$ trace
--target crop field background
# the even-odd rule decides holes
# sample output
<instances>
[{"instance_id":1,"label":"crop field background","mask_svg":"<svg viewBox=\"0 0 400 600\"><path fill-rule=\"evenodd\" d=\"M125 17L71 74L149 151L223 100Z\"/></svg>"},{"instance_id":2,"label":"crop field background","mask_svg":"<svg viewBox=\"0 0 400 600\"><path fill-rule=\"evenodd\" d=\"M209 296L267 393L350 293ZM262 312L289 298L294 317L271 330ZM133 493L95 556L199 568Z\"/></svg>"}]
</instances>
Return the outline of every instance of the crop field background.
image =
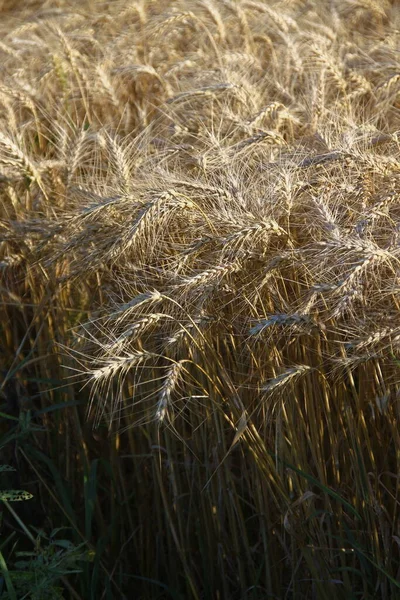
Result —
<instances>
[{"instance_id":1,"label":"crop field background","mask_svg":"<svg viewBox=\"0 0 400 600\"><path fill-rule=\"evenodd\" d=\"M265 600L387 600L400 598L400 16L396 0L252 0L0 1L0 8L0 598L7 600Z\"/></svg>"}]
</instances>

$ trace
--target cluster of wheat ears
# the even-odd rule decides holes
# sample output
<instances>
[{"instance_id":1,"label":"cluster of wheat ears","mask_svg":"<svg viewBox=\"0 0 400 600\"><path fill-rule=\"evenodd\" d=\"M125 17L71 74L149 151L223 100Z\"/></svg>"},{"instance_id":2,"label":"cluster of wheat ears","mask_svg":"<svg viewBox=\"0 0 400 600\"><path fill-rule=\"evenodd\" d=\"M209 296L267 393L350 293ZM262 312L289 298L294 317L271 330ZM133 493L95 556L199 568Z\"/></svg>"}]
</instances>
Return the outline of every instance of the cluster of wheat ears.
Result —
<instances>
[{"instance_id":1,"label":"cluster of wheat ears","mask_svg":"<svg viewBox=\"0 0 400 600\"><path fill-rule=\"evenodd\" d=\"M204 578L178 514L197 490L204 500L194 499L199 512L209 511L203 545L224 577L216 597L232 597L245 587L263 590L251 598L395 598L399 564L400 531L399 438L400 260L400 12L395 0L271 0L232 0L76 2L4 2L0 31L0 217L1 311L4 384L24 389L23 377L12 377L20 360L26 371L72 376L68 394L87 395L93 423L116 423L120 430L137 426L162 437L168 465L159 472L170 503L170 530L193 597L202 597ZM235 505L235 515L226 512L226 502Z\"/></svg>"}]
</instances>

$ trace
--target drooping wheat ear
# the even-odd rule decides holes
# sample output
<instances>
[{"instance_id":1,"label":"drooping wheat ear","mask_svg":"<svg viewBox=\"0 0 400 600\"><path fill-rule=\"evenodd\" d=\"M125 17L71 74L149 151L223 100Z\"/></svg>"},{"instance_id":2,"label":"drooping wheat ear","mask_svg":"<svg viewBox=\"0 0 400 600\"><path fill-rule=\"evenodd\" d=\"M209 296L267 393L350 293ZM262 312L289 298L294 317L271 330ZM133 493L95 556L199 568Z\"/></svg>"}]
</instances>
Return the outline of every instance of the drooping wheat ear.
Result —
<instances>
[{"instance_id":1,"label":"drooping wheat ear","mask_svg":"<svg viewBox=\"0 0 400 600\"><path fill-rule=\"evenodd\" d=\"M389 260L393 258L390 253L380 249L376 250L376 251L369 253L358 259L356 264L344 278L340 280L335 289L336 292L344 292L352 288L352 286L355 282L371 265L375 265L379 262L385 262L389 265L390 264Z\"/></svg>"},{"instance_id":2,"label":"drooping wheat ear","mask_svg":"<svg viewBox=\"0 0 400 600\"><path fill-rule=\"evenodd\" d=\"M228 82L226 83L218 83L211 85L206 86L196 89L185 92L180 93L172 97L167 100L167 104L173 104L182 103L193 99L209 97L210 98L216 97L225 92L230 91L237 92L241 90L237 85L233 83Z\"/></svg>"},{"instance_id":3,"label":"drooping wheat ear","mask_svg":"<svg viewBox=\"0 0 400 600\"><path fill-rule=\"evenodd\" d=\"M168 177L170 182L175 186L182 187L193 194L198 194L202 197L212 197L227 202L233 203L234 199L229 190L223 187L217 187L201 181L186 181L181 179L175 178L173 174L165 173L165 177Z\"/></svg>"},{"instance_id":4,"label":"drooping wheat ear","mask_svg":"<svg viewBox=\"0 0 400 600\"><path fill-rule=\"evenodd\" d=\"M147 307L152 306L161 302L163 298L162 294L159 291L155 290L151 292L146 292L139 294L129 301L125 303L118 305L115 310L110 313L107 317L107 319L112 319L117 316L116 323L117 324L129 317L129 315L133 312L139 307L142 307L145 303Z\"/></svg>"},{"instance_id":5,"label":"drooping wheat ear","mask_svg":"<svg viewBox=\"0 0 400 600\"><path fill-rule=\"evenodd\" d=\"M82 128L81 130L74 133L65 149L65 158L67 166L67 187L69 188L78 169L82 165L85 153L85 143L87 135L85 130Z\"/></svg>"},{"instance_id":6,"label":"drooping wheat ear","mask_svg":"<svg viewBox=\"0 0 400 600\"><path fill-rule=\"evenodd\" d=\"M81 223L86 220L94 220L104 211L109 207L117 205L125 200L124 196L102 197L79 186L72 186L70 190L71 196L75 196L78 200L82 199L86 201L90 200L92 203L84 205L80 210L80 212L76 217L74 225Z\"/></svg>"},{"instance_id":7,"label":"drooping wheat ear","mask_svg":"<svg viewBox=\"0 0 400 600\"><path fill-rule=\"evenodd\" d=\"M18 60L19 60L20 56L18 52L12 48L6 45L5 43L1 42L0 43L0 50L9 56L10 56Z\"/></svg>"},{"instance_id":8,"label":"drooping wheat ear","mask_svg":"<svg viewBox=\"0 0 400 600\"><path fill-rule=\"evenodd\" d=\"M104 366L94 369L90 371L90 379L95 383L112 379L116 375L122 371L126 371L142 363L147 360L156 356L155 354L145 351L136 350L126 354L125 356L117 356L110 358L98 359L105 363Z\"/></svg>"},{"instance_id":9,"label":"drooping wheat ear","mask_svg":"<svg viewBox=\"0 0 400 600\"><path fill-rule=\"evenodd\" d=\"M324 115L325 110L326 90L326 80L325 71L321 70L317 76L317 80L314 85L311 92L311 116L310 123L312 132L316 132L319 128L319 124L322 120Z\"/></svg>"},{"instance_id":10,"label":"drooping wheat ear","mask_svg":"<svg viewBox=\"0 0 400 600\"><path fill-rule=\"evenodd\" d=\"M399 328L384 327L383 329L380 329L363 338L352 340L350 340L345 343L345 347L350 350L359 352L359 351L368 349L386 340L390 344L394 346L399 344L400 338L400 332Z\"/></svg>"},{"instance_id":11,"label":"drooping wheat ear","mask_svg":"<svg viewBox=\"0 0 400 600\"><path fill-rule=\"evenodd\" d=\"M27 177L31 180L37 183L37 184L47 199L46 192L36 163L21 149L17 143L0 131L0 163L19 174Z\"/></svg>"},{"instance_id":12,"label":"drooping wheat ear","mask_svg":"<svg viewBox=\"0 0 400 600\"><path fill-rule=\"evenodd\" d=\"M226 276L231 273L234 273L240 270L240 266L237 262L226 265L218 265L210 269L201 272L191 277L184 279L178 287L184 287L184 294L194 288L201 286L219 282Z\"/></svg>"},{"instance_id":13,"label":"drooping wheat ear","mask_svg":"<svg viewBox=\"0 0 400 600\"><path fill-rule=\"evenodd\" d=\"M380 92L390 92L394 86L395 87L400 81L400 74L398 73L395 74L391 76L379 86L378 85L377 91Z\"/></svg>"},{"instance_id":14,"label":"drooping wheat ear","mask_svg":"<svg viewBox=\"0 0 400 600\"><path fill-rule=\"evenodd\" d=\"M88 78L88 74L82 67L82 62L87 62L86 58L75 48L73 47L67 34L57 25L55 23L48 25L49 29L60 41L65 55L71 67L77 81L85 108L88 109L87 100L86 101L87 90L91 89L91 83Z\"/></svg>"},{"instance_id":15,"label":"drooping wheat ear","mask_svg":"<svg viewBox=\"0 0 400 600\"><path fill-rule=\"evenodd\" d=\"M261 387L261 391L265 394L275 393L276 391L280 391L290 383L306 373L311 371L313 369L306 365L296 365L285 370L285 371L262 386Z\"/></svg>"},{"instance_id":16,"label":"drooping wheat ear","mask_svg":"<svg viewBox=\"0 0 400 600\"><path fill-rule=\"evenodd\" d=\"M294 19L280 9L278 10L272 8L262 2L255 0L244 0L243 6L268 15L270 22L277 31L282 32L286 34L290 31L295 32L299 32L299 27Z\"/></svg>"},{"instance_id":17,"label":"drooping wheat ear","mask_svg":"<svg viewBox=\"0 0 400 600\"><path fill-rule=\"evenodd\" d=\"M7 112L8 122L8 126L9 130L15 133L18 132L19 126L18 124L16 112L13 106L13 103L10 97L2 92L0 88L0 101L3 106Z\"/></svg>"},{"instance_id":18,"label":"drooping wheat ear","mask_svg":"<svg viewBox=\"0 0 400 600\"><path fill-rule=\"evenodd\" d=\"M104 65L100 64L96 66L96 70L100 84L105 93L106 96L110 102L115 108L120 109L120 100L116 91L115 87L112 82L110 77Z\"/></svg>"},{"instance_id":19,"label":"drooping wheat ear","mask_svg":"<svg viewBox=\"0 0 400 600\"><path fill-rule=\"evenodd\" d=\"M267 319L262 319L250 329L249 333L252 335L257 335L263 332L272 326L283 326L314 327L318 326L314 318L307 314L297 313L291 314L276 314L272 315Z\"/></svg>"},{"instance_id":20,"label":"drooping wheat ear","mask_svg":"<svg viewBox=\"0 0 400 600\"><path fill-rule=\"evenodd\" d=\"M134 350L130 352L124 352L122 356L117 356L98 358L96 362L103 366L95 366L88 369L88 381L91 386L90 393L90 400L88 409L91 413L95 400L96 394L102 394L106 397L111 397L111 411L109 420L112 421L121 404L122 396L121 396L125 381L129 374L136 377L138 370L145 367L145 363L151 359L157 359L158 355L142 350ZM106 411L106 407L101 404L96 407L96 419L99 420ZM118 384L115 394L112 390L114 384Z\"/></svg>"},{"instance_id":21,"label":"drooping wheat ear","mask_svg":"<svg viewBox=\"0 0 400 600\"><path fill-rule=\"evenodd\" d=\"M334 378L338 380L342 380L343 374L345 372L354 371L359 366L375 360L379 358L379 353L375 353L368 350L366 354L347 356L345 355L339 358L335 357L330 357L330 367L329 374L332 374Z\"/></svg>"},{"instance_id":22,"label":"drooping wheat ear","mask_svg":"<svg viewBox=\"0 0 400 600\"><path fill-rule=\"evenodd\" d=\"M105 149L108 155L113 173L124 194L129 194L131 190L132 180L132 164L130 158L131 155L125 147L113 136L106 132L99 132L98 137L99 145Z\"/></svg>"},{"instance_id":23,"label":"drooping wheat ear","mask_svg":"<svg viewBox=\"0 0 400 600\"><path fill-rule=\"evenodd\" d=\"M201 0L201 6L203 6L209 14L214 22L216 24L219 36L219 42L224 43L226 39L226 30L225 26L224 21L216 5L210 0Z\"/></svg>"},{"instance_id":24,"label":"drooping wheat ear","mask_svg":"<svg viewBox=\"0 0 400 600\"><path fill-rule=\"evenodd\" d=\"M220 240L222 244L228 244L235 241L242 240L246 237L261 233L273 233L279 236L286 233L282 227L273 219L261 219L259 223L242 228L235 232L224 237Z\"/></svg>"},{"instance_id":25,"label":"drooping wheat ear","mask_svg":"<svg viewBox=\"0 0 400 600\"><path fill-rule=\"evenodd\" d=\"M321 217L322 222L321 224L324 229L329 232L332 237L339 239L341 234L338 224L337 224L335 216L330 209L328 202L325 199L323 194L316 196L312 193L311 198L317 211L318 217ZM320 222L317 224L320 225Z\"/></svg>"},{"instance_id":26,"label":"drooping wheat ear","mask_svg":"<svg viewBox=\"0 0 400 600\"><path fill-rule=\"evenodd\" d=\"M159 356L147 350L136 350L128 351L124 351L121 356L101 357L97 358L92 367L87 370L89 384L91 385L88 412L91 412L94 405L97 394L110 398L110 410L107 412L107 406L100 402L95 409L95 419L97 423L108 412L107 418L110 424L116 417L123 407L123 391L126 378L130 375L136 379L139 370L146 367L146 362L152 359L157 360ZM114 384L117 384L116 390L113 389Z\"/></svg>"},{"instance_id":27,"label":"drooping wheat ear","mask_svg":"<svg viewBox=\"0 0 400 600\"><path fill-rule=\"evenodd\" d=\"M157 81L161 88L167 92L167 95L171 95L171 87L169 83L153 66L144 64L134 65L128 67L117 69L116 72L120 74L133 74L137 77L141 76L146 76Z\"/></svg>"},{"instance_id":28,"label":"drooping wheat ear","mask_svg":"<svg viewBox=\"0 0 400 600\"><path fill-rule=\"evenodd\" d=\"M371 84L365 76L355 71L350 74L348 79L349 83L354 89L348 92L346 96L340 101L340 105L343 105L344 107L349 106L364 95L371 93L372 88Z\"/></svg>"},{"instance_id":29,"label":"drooping wheat ear","mask_svg":"<svg viewBox=\"0 0 400 600\"><path fill-rule=\"evenodd\" d=\"M328 82L333 82L336 87L341 93L345 94L347 89L347 80L343 73L341 65L337 57L329 53L324 49L314 45L311 49L312 63L320 68L324 78Z\"/></svg>"},{"instance_id":30,"label":"drooping wheat ear","mask_svg":"<svg viewBox=\"0 0 400 600\"><path fill-rule=\"evenodd\" d=\"M262 144L268 144L272 146L285 146L286 142L284 138L279 134L271 130L272 131L263 131L252 136L232 146L229 150L231 155L238 155L239 153L248 152L249 149Z\"/></svg>"},{"instance_id":31,"label":"drooping wheat ear","mask_svg":"<svg viewBox=\"0 0 400 600\"><path fill-rule=\"evenodd\" d=\"M157 226L160 228L161 224L166 225L166 219L171 217L171 211L175 211L179 209L190 209L194 207L193 202L188 198L172 189L162 192L151 194L156 196L149 201L142 203L142 206L129 225L125 227L122 237L113 244L109 252L111 257L116 258L126 251L141 247L144 239L152 234L155 234Z\"/></svg>"},{"instance_id":32,"label":"drooping wheat ear","mask_svg":"<svg viewBox=\"0 0 400 600\"><path fill-rule=\"evenodd\" d=\"M36 95L34 90L29 89L30 94L23 89L19 87L11 87L5 84L0 82L0 93L15 99L19 101L22 106L25 106L30 109L35 119L35 124L39 133L41 130L41 125L38 116L37 108L35 103L33 99Z\"/></svg>"},{"instance_id":33,"label":"drooping wheat ear","mask_svg":"<svg viewBox=\"0 0 400 600\"><path fill-rule=\"evenodd\" d=\"M31 179L35 180L40 176L34 163L20 148L12 139L0 132L0 164L13 168L20 174L27 176Z\"/></svg>"},{"instance_id":34,"label":"drooping wheat ear","mask_svg":"<svg viewBox=\"0 0 400 600\"><path fill-rule=\"evenodd\" d=\"M181 343L185 338L189 338L191 342L200 331L215 321L216 321L216 317L209 315L202 315L193 318L191 321L188 321L181 325L171 336L166 339L165 344L166 347L172 346Z\"/></svg>"},{"instance_id":35,"label":"drooping wheat ear","mask_svg":"<svg viewBox=\"0 0 400 600\"><path fill-rule=\"evenodd\" d=\"M190 11L186 12L179 12L175 13L164 19L155 29L153 33L158 36L165 32L168 29L173 29L173 27L180 24L185 25L190 25L197 19L194 13Z\"/></svg>"},{"instance_id":36,"label":"drooping wheat ear","mask_svg":"<svg viewBox=\"0 0 400 600\"><path fill-rule=\"evenodd\" d=\"M136 340L144 333L153 326L157 324L162 319L172 319L174 318L163 313L151 313L139 319L136 322L129 326L113 340L105 346L105 350L108 351L115 352L122 349L126 342L130 343Z\"/></svg>"},{"instance_id":37,"label":"drooping wheat ear","mask_svg":"<svg viewBox=\"0 0 400 600\"><path fill-rule=\"evenodd\" d=\"M287 112L286 107L282 103L278 102L272 102L257 112L257 113L245 122L250 131L260 126L263 120L266 119L270 121L279 123L280 121Z\"/></svg>"},{"instance_id":38,"label":"drooping wheat ear","mask_svg":"<svg viewBox=\"0 0 400 600\"><path fill-rule=\"evenodd\" d=\"M183 364L189 361L185 359L181 359L170 367L167 372L166 377L162 386L161 392L160 392L155 415L156 421L161 424L164 420L168 413L168 409L171 403L171 395L177 385L182 372L184 369Z\"/></svg>"}]
</instances>

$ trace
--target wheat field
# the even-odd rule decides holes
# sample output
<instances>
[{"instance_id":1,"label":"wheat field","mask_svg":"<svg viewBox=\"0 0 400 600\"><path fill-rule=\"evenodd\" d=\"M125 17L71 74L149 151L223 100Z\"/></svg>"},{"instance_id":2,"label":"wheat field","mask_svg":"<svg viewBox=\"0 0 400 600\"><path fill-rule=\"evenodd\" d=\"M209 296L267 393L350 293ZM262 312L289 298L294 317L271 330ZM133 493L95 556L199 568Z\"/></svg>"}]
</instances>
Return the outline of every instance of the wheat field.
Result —
<instances>
[{"instance_id":1,"label":"wheat field","mask_svg":"<svg viewBox=\"0 0 400 600\"><path fill-rule=\"evenodd\" d=\"M0 500L4 506L0 520L0 597L5 599L146 600L373 600L400 599L400 316L400 5L394 0L148 0L4 1L0 2L0 450ZM23 502L12 502L14 489L25 491Z\"/></svg>"}]
</instances>

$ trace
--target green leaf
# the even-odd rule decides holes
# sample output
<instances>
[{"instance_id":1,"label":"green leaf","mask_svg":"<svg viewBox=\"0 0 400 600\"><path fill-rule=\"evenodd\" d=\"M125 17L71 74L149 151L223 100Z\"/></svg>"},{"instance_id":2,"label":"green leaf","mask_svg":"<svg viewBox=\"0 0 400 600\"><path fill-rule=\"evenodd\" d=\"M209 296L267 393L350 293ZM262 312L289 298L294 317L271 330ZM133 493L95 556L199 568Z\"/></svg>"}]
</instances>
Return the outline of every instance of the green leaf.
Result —
<instances>
[{"instance_id":1,"label":"green leaf","mask_svg":"<svg viewBox=\"0 0 400 600\"><path fill-rule=\"evenodd\" d=\"M73 550L74 548L74 546L72 542L68 540L55 540L53 543L53 545L67 550Z\"/></svg>"},{"instance_id":2,"label":"green leaf","mask_svg":"<svg viewBox=\"0 0 400 600\"><path fill-rule=\"evenodd\" d=\"M351 513L359 520L362 521L361 516L355 508L335 491L321 483L318 479L311 475L297 468L293 465L284 460L281 459L271 452L270 454L274 459L276 459L284 465L311 483L316 486L325 493L343 505Z\"/></svg>"},{"instance_id":3,"label":"green leaf","mask_svg":"<svg viewBox=\"0 0 400 600\"><path fill-rule=\"evenodd\" d=\"M4 578L9 596L10 596L10 600L18 600L17 597L15 589L13 585L11 577L7 567L7 565L1 552L0 553L0 571L2 574Z\"/></svg>"},{"instance_id":4,"label":"green leaf","mask_svg":"<svg viewBox=\"0 0 400 600\"><path fill-rule=\"evenodd\" d=\"M85 403L82 400L78 401L74 401L64 402L52 405L41 409L34 412L34 417L38 416L52 412L53 412L76 406L80 406L84 404Z\"/></svg>"},{"instance_id":5,"label":"green leaf","mask_svg":"<svg viewBox=\"0 0 400 600\"><path fill-rule=\"evenodd\" d=\"M4 418L8 420L12 420L18 422L19 422L19 419L16 417L15 417L3 412L0 412L0 417Z\"/></svg>"},{"instance_id":6,"label":"green leaf","mask_svg":"<svg viewBox=\"0 0 400 600\"><path fill-rule=\"evenodd\" d=\"M0 473L7 472L11 472L16 471L16 469L9 465L0 465Z\"/></svg>"},{"instance_id":7,"label":"green leaf","mask_svg":"<svg viewBox=\"0 0 400 600\"><path fill-rule=\"evenodd\" d=\"M30 500L33 496L33 495L23 490L1 490L0 493L0 501L14 502L15 501Z\"/></svg>"}]
</instances>

